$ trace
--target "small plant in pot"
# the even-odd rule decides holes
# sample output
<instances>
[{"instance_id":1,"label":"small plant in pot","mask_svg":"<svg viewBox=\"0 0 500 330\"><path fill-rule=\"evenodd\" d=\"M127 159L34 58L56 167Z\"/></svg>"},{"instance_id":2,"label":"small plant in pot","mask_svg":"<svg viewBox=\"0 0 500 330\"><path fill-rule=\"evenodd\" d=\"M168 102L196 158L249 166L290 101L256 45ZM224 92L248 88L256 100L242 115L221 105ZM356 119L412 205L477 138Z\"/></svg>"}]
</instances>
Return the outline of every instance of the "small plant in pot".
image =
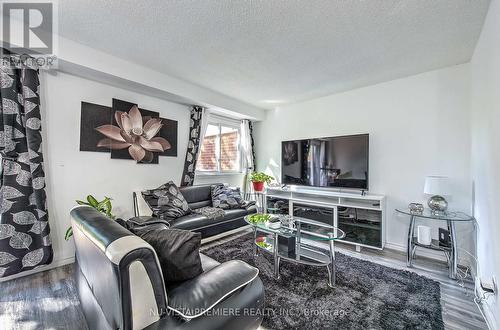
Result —
<instances>
[{"instance_id":1,"label":"small plant in pot","mask_svg":"<svg viewBox=\"0 0 500 330\"><path fill-rule=\"evenodd\" d=\"M264 190L264 183L265 183L269 184L274 178L262 172L252 172L250 176L250 181L252 182L254 190L260 192Z\"/></svg>"},{"instance_id":2,"label":"small plant in pot","mask_svg":"<svg viewBox=\"0 0 500 330\"><path fill-rule=\"evenodd\" d=\"M102 201L98 201L94 196L88 195L86 198L87 201L76 200L77 205L85 205L90 206L102 213L112 220L116 217L111 213L112 209L111 198L105 197ZM65 234L65 240L69 240L73 234L71 225L67 230Z\"/></svg>"}]
</instances>

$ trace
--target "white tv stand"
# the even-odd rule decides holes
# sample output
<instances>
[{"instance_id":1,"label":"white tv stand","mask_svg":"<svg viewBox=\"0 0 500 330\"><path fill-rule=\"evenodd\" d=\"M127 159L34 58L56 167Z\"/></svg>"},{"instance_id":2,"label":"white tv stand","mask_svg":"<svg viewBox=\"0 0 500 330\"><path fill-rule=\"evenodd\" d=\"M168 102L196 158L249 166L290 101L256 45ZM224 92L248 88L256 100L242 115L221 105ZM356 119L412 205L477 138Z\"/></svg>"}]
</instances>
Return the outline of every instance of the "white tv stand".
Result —
<instances>
[{"instance_id":1,"label":"white tv stand","mask_svg":"<svg viewBox=\"0 0 500 330\"><path fill-rule=\"evenodd\" d=\"M385 196L358 192L340 191L307 188L294 186L284 188L269 187L266 191L264 210L270 212L287 212L291 215L301 216L329 223L345 231L347 235L341 242L355 245L358 252L364 247L382 250L385 244Z\"/></svg>"}]
</instances>

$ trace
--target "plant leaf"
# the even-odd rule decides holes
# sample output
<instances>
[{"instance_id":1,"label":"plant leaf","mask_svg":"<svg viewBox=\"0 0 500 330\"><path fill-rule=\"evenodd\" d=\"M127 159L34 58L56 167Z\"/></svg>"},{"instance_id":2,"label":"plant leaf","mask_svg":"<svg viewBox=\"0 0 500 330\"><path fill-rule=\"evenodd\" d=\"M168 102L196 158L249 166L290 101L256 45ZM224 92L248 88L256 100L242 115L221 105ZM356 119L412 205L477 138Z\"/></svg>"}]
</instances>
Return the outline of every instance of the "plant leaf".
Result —
<instances>
[{"instance_id":1,"label":"plant leaf","mask_svg":"<svg viewBox=\"0 0 500 330\"><path fill-rule=\"evenodd\" d=\"M88 203L89 201L89 205L95 208L97 208L99 203L98 202L92 195L88 195L87 198Z\"/></svg>"},{"instance_id":2,"label":"plant leaf","mask_svg":"<svg viewBox=\"0 0 500 330\"><path fill-rule=\"evenodd\" d=\"M105 204L107 212L109 212L110 213L112 209L112 205L110 201L111 200L107 200Z\"/></svg>"},{"instance_id":3,"label":"plant leaf","mask_svg":"<svg viewBox=\"0 0 500 330\"><path fill-rule=\"evenodd\" d=\"M88 203L80 200L76 200L76 203L79 205L91 205Z\"/></svg>"},{"instance_id":4,"label":"plant leaf","mask_svg":"<svg viewBox=\"0 0 500 330\"><path fill-rule=\"evenodd\" d=\"M107 207L107 203L111 200L107 197L106 197L101 201L99 202L97 208L100 209L105 209Z\"/></svg>"},{"instance_id":5,"label":"plant leaf","mask_svg":"<svg viewBox=\"0 0 500 330\"><path fill-rule=\"evenodd\" d=\"M64 237L66 241L70 239L73 234L72 227L70 226L67 230L65 234L65 237Z\"/></svg>"}]
</instances>

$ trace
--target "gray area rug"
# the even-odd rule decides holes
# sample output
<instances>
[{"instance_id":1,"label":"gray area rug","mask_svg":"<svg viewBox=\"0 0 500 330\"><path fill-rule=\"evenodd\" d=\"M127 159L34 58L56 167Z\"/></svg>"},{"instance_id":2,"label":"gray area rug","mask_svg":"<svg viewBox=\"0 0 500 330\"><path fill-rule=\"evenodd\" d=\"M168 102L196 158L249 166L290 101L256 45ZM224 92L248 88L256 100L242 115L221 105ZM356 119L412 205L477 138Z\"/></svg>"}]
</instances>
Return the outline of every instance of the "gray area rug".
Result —
<instances>
[{"instance_id":1,"label":"gray area rug","mask_svg":"<svg viewBox=\"0 0 500 330\"><path fill-rule=\"evenodd\" d=\"M203 253L221 262L235 259L239 259L260 268L260 277L264 284L266 307L263 326L269 329L444 329L441 311L439 283L411 272L393 269L336 252L337 268L337 283L334 289L327 287L327 268L301 265L283 261L281 265L281 280L274 279L270 254L263 252L254 259L253 254L253 233L236 238L231 241L203 250Z\"/></svg>"}]
</instances>

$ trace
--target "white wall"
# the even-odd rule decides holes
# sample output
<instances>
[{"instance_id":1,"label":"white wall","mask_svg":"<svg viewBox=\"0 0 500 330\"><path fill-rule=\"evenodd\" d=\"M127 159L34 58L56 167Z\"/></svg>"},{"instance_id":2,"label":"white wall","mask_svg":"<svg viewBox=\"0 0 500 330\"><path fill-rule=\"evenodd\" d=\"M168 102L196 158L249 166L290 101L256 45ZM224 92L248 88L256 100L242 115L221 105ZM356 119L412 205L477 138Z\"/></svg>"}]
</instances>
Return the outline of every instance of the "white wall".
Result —
<instances>
[{"instance_id":1,"label":"white wall","mask_svg":"<svg viewBox=\"0 0 500 330\"><path fill-rule=\"evenodd\" d=\"M472 173L475 186L475 216L479 224L477 243L480 277L490 280L493 275L497 280L497 286L500 278L500 172L500 48L500 1L492 1L480 38L471 62L472 91L471 96L472 152ZM500 300L497 296L488 298L486 311L494 328L500 330Z\"/></svg>"},{"instance_id":2,"label":"white wall","mask_svg":"<svg viewBox=\"0 0 500 330\"><path fill-rule=\"evenodd\" d=\"M108 195L113 198L114 214L124 218L133 216L132 191L156 187L170 179L179 184L181 178L187 142L189 119L189 108L185 106L145 96L125 90L112 87L74 76L61 73L54 75L41 71L42 126L44 137L43 141L48 200L49 220L55 255L54 265L74 256L74 249L72 240L68 242L64 241L64 233L69 224L69 211L75 204L75 199L82 199L88 194L94 194L98 199ZM121 160L111 159L109 153L79 152L81 101L111 106L113 97L137 103L143 108L160 112L161 116L178 121L178 157L159 157L159 164L137 164L131 160Z\"/></svg>"},{"instance_id":3,"label":"white wall","mask_svg":"<svg viewBox=\"0 0 500 330\"><path fill-rule=\"evenodd\" d=\"M407 206L409 202L424 202L423 187L425 175L445 175L451 177L454 189L449 208L470 212L471 198L469 103L469 65L465 64L422 74L278 108L268 113L267 118L256 126L256 147L259 170L271 172L276 178L280 178L281 140L366 133L370 133L370 176L369 191L387 196L387 241L390 247L402 249L406 246L408 218L395 215L394 208ZM471 233L470 226L461 229L462 242L467 249L471 249ZM437 229L433 234L437 238Z\"/></svg>"}]
</instances>

